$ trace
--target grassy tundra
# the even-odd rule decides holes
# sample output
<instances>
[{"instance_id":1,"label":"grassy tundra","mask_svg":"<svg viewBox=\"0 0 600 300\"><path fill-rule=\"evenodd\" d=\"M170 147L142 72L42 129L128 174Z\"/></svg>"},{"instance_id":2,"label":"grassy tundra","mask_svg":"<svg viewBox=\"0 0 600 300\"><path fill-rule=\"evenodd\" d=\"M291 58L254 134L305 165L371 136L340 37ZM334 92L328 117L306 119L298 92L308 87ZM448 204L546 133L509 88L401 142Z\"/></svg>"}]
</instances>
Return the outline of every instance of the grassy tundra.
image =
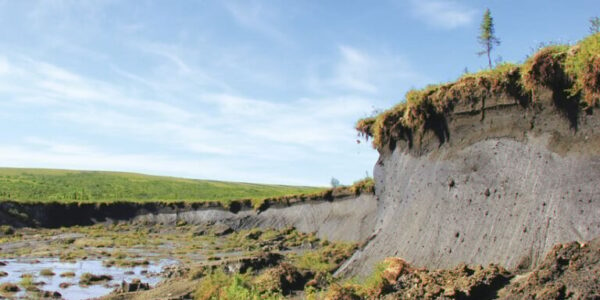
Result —
<instances>
[{"instance_id":1,"label":"grassy tundra","mask_svg":"<svg viewBox=\"0 0 600 300\"><path fill-rule=\"evenodd\" d=\"M35 169L0 168L0 200L28 201L43 202L102 202L125 201L154 201L227 202L238 199L249 199L254 200L298 194L308 194L320 192L325 188L226 182L143 175L132 173Z\"/></svg>"}]
</instances>

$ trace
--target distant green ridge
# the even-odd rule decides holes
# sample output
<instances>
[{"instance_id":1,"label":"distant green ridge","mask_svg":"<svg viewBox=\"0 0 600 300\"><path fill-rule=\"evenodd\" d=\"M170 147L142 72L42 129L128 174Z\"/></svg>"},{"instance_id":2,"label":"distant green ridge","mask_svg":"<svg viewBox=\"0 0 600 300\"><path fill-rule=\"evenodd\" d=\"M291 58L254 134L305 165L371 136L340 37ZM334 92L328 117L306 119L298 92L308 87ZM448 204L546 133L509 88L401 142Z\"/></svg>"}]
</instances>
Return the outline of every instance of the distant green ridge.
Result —
<instances>
[{"instance_id":1,"label":"distant green ridge","mask_svg":"<svg viewBox=\"0 0 600 300\"><path fill-rule=\"evenodd\" d=\"M219 202L228 203L234 200L248 199L254 200L300 194L310 194L324 191L324 188L314 187L258 184L189 179L117 172L60 170L46 169L0 168L0 200L30 201L43 202L98 202L131 201L141 202L148 201L160 201Z\"/></svg>"}]
</instances>

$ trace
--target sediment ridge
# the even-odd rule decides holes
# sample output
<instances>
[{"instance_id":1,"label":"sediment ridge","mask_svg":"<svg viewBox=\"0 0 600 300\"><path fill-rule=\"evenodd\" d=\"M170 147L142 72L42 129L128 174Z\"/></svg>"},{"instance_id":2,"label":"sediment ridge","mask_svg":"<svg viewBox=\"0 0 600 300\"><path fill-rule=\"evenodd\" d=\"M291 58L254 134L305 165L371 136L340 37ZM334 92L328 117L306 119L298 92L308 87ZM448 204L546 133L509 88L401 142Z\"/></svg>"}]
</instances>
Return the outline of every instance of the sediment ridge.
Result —
<instances>
[{"instance_id":1,"label":"sediment ridge","mask_svg":"<svg viewBox=\"0 0 600 300\"><path fill-rule=\"evenodd\" d=\"M213 225L218 223L229 227L233 230L249 229L254 227L279 229L291 226L302 232L315 232L319 237L332 240L362 242L371 234L375 219L377 203L375 196L371 193L364 193L359 195L329 195L329 197L309 200L291 198L284 202L265 203L258 209L253 208L252 203L236 202L226 207L218 203L191 203L179 202L175 203L151 202L73 203L35 203L8 201L0 202L0 225L54 228L81 225L90 225L103 222L138 222L146 224L162 224L170 227L179 224Z\"/></svg>"}]
</instances>

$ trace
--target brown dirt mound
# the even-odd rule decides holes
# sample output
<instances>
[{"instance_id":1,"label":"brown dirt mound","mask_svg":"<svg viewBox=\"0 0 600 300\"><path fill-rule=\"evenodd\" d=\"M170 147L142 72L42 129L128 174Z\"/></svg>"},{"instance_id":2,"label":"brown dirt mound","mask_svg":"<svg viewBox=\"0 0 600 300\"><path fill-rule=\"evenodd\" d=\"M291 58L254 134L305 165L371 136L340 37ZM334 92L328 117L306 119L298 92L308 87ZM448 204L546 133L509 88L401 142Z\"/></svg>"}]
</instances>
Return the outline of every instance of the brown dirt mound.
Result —
<instances>
[{"instance_id":1,"label":"brown dirt mound","mask_svg":"<svg viewBox=\"0 0 600 300\"><path fill-rule=\"evenodd\" d=\"M393 283L392 288L395 292L391 293L388 297L398 299L436 299L440 298L459 299L495 299L497 290L509 282L511 274L503 268L496 265L490 265L484 268L480 266L470 267L463 264L453 269L447 270L429 270L421 269L411 270L403 265L404 270L396 280L387 282ZM394 272L386 270L386 274L394 274Z\"/></svg>"},{"instance_id":2,"label":"brown dirt mound","mask_svg":"<svg viewBox=\"0 0 600 300\"><path fill-rule=\"evenodd\" d=\"M586 243L573 242L554 246L541 264L529 273L516 277L510 285L500 292L500 297L508 299L600 299L600 237Z\"/></svg>"},{"instance_id":3,"label":"brown dirt mound","mask_svg":"<svg viewBox=\"0 0 600 300\"><path fill-rule=\"evenodd\" d=\"M492 263L488 267L459 265L452 269L429 270L424 268L415 268L399 257L387 258L383 263L383 268L363 285L357 284L331 285L326 299L474 299L600 299L600 237L586 243L572 242L565 244L558 244L549 251L542 263L530 272L518 275ZM376 284L368 284L369 280Z\"/></svg>"}]
</instances>

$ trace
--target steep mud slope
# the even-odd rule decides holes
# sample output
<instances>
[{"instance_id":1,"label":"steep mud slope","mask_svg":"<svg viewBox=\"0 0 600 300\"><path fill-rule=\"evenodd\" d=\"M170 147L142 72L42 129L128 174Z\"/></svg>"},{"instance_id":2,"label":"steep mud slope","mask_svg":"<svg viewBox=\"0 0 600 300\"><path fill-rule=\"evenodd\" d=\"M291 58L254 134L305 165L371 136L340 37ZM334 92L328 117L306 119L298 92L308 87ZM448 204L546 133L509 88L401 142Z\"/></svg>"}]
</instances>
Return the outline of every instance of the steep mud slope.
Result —
<instances>
[{"instance_id":1,"label":"steep mud slope","mask_svg":"<svg viewBox=\"0 0 600 300\"><path fill-rule=\"evenodd\" d=\"M375 224L377 205L376 197L370 192L365 192L359 195L354 194L344 194L306 200L291 198L284 203L275 203L268 207L264 207L259 210L253 209L250 203L236 203L227 209L218 203L187 203L183 202L173 203L149 202L144 203L128 202L100 203L25 203L10 201L0 202L0 225L9 225L17 227L37 227L54 228L78 225L89 225L105 222L138 222L146 224L162 224L166 226L174 226L178 224L189 224L202 225L212 229L218 227L222 230L235 230L255 228L273 228L278 229L293 227L302 232L314 232L321 238L342 241L363 242L369 237Z\"/></svg>"},{"instance_id":2,"label":"steep mud slope","mask_svg":"<svg viewBox=\"0 0 600 300\"><path fill-rule=\"evenodd\" d=\"M345 197L331 201L308 201L288 206L284 205L273 206L263 211L247 210L235 212L219 209L208 209L145 214L141 214L133 219L137 222L174 224L182 221L188 224L196 224L213 226L218 223L228 226L233 229L269 228L280 229L292 226L302 232L315 232L319 238L341 241L363 242L369 237L375 224L377 204L375 196L371 194L361 194L363 195Z\"/></svg>"},{"instance_id":3,"label":"steep mud slope","mask_svg":"<svg viewBox=\"0 0 600 300\"><path fill-rule=\"evenodd\" d=\"M598 97L600 77L600 59L597 53L583 74L567 75L569 58L584 50L578 47L544 49L523 66L505 65L491 71L464 77L457 82L409 92L406 102L377 117L360 121L357 128L373 139L381 155L374 169L376 189L379 200L377 224L370 241L337 274L368 274L375 263L389 256L398 256L419 267L450 268L460 263L481 264L497 263L508 268L528 269L538 265L544 255L554 244L577 240L590 240L600 235L600 115L598 109ZM589 79L577 93L572 92L582 77ZM600 34L590 37L598 44Z\"/></svg>"}]
</instances>

